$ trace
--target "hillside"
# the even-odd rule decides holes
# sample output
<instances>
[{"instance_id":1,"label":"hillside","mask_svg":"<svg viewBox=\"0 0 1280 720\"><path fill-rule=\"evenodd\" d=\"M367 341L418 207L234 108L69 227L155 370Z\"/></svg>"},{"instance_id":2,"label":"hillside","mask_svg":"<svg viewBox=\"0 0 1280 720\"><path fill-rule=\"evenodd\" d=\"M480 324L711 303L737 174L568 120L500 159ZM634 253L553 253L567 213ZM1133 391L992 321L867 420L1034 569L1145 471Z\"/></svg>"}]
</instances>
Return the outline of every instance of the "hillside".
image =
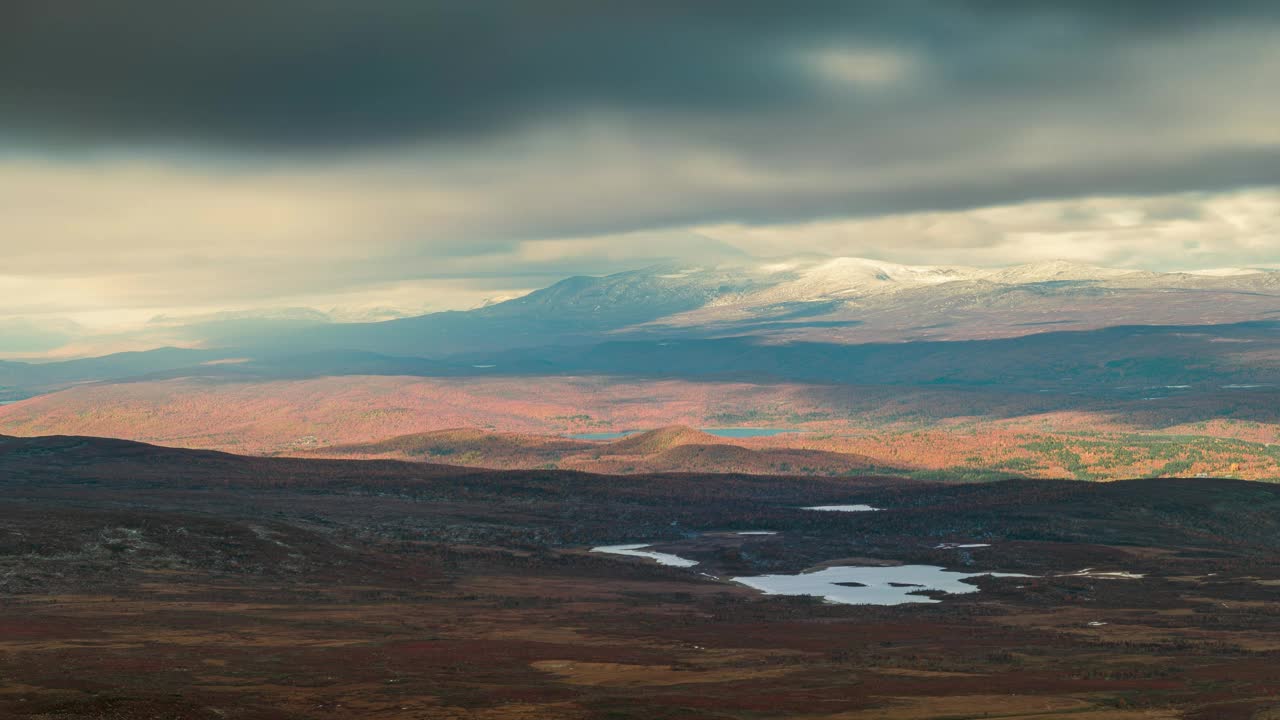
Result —
<instances>
[{"instance_id":1,"label":"hillside","mask_svg":"<svg viewBox=\"0 0 1280 720\"><path fill-rule=\"evenodd\" d=\"M178 446L270 455L323 453L340 446L339 456L413 459L492 467L533 467L548 465L640 473L647 467L633 455L601 460L609 443L575 444L564 435L682 425L690 427L747 426L792 430L772 437L699 439L701 444L730 445L771 453L783 450L823 451L853 456L857 468L869 457L876 466L986 477L1005 475L1107 479L1156 475L1221 475L1260 479L1280 478L1280 431L1275 388L1242 385L1223 389L1221 381L1170 389L1109 389L1094 398L1083 389L1015 392L1001 387L824 385L604 377L542 377L534 384L518 378L449 379L394 376L340 376L301 380L237 381L190 379L88 385L0 407L0 431L11 435L96 434ZM764 463L778 470L788 462L793 472L833 470L819 457ZM385 438L421 435L463 426L474 430L441 438L413 438L380 446ZM505 432L521 437L482 442L479 435ZM1243 343L1214 343L1211 347L1235 350ZM431 446L449 455L429 456Z\"/></svg>"},{"instance_id":2,"label":"hillside","mask_svg":"<svg viewBox=\"0 0 1280 720\"><path fill-rule=\"evenodd\" d=\"M890 470L868 457L843 453L775 447L748 448L714 435L682 426L673 426L639 433L609 442L570 440L555 436L485 432L463 428L401 436L378 442L330 446L302 452L303 457L422 460L496 469L543 467L623 474L666 472L736 472L761 474L842 475L857 471Z\"/></svg>"},{"instance_id":3,"label":"hillside","mask_svg":"<svg viewBox=\"0 0 1280 720\"><path fill-rule=\"evenodd\" d=\"M691 444L716 444L720 440L715 436L680 424L630 435L609 444L607 453L611 455L645 455L663 452L679 446Z\"/></svg>"},{"instance_id":4,"label":"hillside","mask_svg":"<svg viewBox=\"0 0 1280 720\"><path fill-rule=\"evenodd\" d=\"M83 508L107 501L123 513L117 502L126 498L136 511L149 507L188 512L204 509L218 514L233 501L237 512L268 519L303 497L312 497L282 516L305 518L310 504L341 522L375 523L384 528L398 528L407 516L379 507L387 503L416 507L410 515L429 522L426 533L459 533L459 522L514 537L537 544L588 543L654 532L678 540L684 531L658 530L673 518L687 529L715 530L764 524L779 531L804 529L821 536L852 524L879 538L913 536L926 547L930 538L962 536L1008 541L1092 543L1106 536L1108 544L1151 546L1215 547L1225 552L1270 552L1280 541L1280 485L1221 479L1149 479L1102 483L1020 480L975 484L941 484L878 476L830 478L720 473L621 476L558 470L497 471L415 462L249 457L217 452L185 450L105 438L58 436L23 438L0 436L0 485L31 502ZM860 501L891 510L881 513L813 513L802 505ZM613 507L619 512L604 518L587 511L598 504ZM675 447L701 452L703 445Z\"/></svg>"},{"instance_id":5,"label":"hillside","mask_svg":"<svg viewBox=\"0 0 1280 720\"><path fill-rule=\"evenodd\" d=\"M660 451L637 460L602 457L598 463L586 463L583 467L601 471L688 472L741 472L758 474L846 475L856 472L894 472L891 469L869 457L846 453L784 448L753 449L721 443L710 444L688 443Z\"/></svg>"},{"instance_id":6,"label":"hillside","mask_svg":"<svg viewBox=\"0 0 1280 720\"><path fill-rule=\"evenodd\" d=\"M327 457L379 458L429 461L497 468L535 467L594 447L592 443L552 437L512 433L496 433L467 428L453 428L443 430L402 435L375 442L335 445L311 452Z\"/></svg>"}]
</instances>

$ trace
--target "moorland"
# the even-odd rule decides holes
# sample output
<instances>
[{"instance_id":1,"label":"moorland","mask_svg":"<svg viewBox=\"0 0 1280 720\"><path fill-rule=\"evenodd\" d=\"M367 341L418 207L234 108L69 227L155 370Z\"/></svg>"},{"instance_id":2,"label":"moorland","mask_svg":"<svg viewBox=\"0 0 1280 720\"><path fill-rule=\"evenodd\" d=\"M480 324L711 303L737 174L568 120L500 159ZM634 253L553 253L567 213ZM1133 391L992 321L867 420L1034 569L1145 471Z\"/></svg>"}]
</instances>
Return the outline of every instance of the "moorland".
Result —
<instances>
[{"instance_id":1,"label":"moorland","mask_svg":"<svg viewBox=\"0 0 1280 720\"><path fill-rule=\"evenodd\" d=\"M0 440L0 609L3 716L19 718L807 718L840 719L969 717L1130 719L1271 717L1280 706L1280 619L1272 599L1280 580L1280 486L1225 479L1159 479L1108 483L1032 480L950 485L902 478L682 474L604 475L558 470L487 471L425 463L250 457L67 436ZM944 595L921 589L920 602L896 606L834 605L813 597L762 595L732 578L844 565L891 566L907 562L975 573L975 593ZM589 550L600 543L641 542L697 562L687 570ZM879 512L814 512L806 505L851 502L873 504Z\"/></svg>"}]
</instances>

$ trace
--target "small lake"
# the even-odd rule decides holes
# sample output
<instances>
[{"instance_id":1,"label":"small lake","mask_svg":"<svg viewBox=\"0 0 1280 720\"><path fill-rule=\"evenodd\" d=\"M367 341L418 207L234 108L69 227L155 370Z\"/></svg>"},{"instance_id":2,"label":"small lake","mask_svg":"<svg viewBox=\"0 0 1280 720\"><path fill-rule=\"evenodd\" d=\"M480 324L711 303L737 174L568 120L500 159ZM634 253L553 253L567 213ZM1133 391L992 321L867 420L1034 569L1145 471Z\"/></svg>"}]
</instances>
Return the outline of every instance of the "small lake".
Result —
<instances>
[{"instance_id":1,"label":"small lake","mask_svg":"<svg viewBox=\"0 0 1280 720\"><path fill-rule=\"evenodd\" d=\"M674 567L691 567L699 564L698 562L670 554L644 550L649 544L634 544L603 546L592 548L589 552L639 557L653 560L662 565Z\"/></svg>"},{"instance_id":2,"label":"small lake","mask_svg":"<svg viewBox=\"0 0 1280 720\"><path fill-rule=\"evenodd\" d=\"M1001 577L1028 577L1024 575L1001 573L967 573L946 571L942 567L921 565L906 565L893 567L864 567L844 566L827 568L815 572L790 575L769 575L749 577L734 577L733 581L761 591L766 594L818 596L832 603L872 605L897 605L911 603L935 603L940 601L926 596L910 594L924 590L934 590L952 594L969 594L979 591L975 585L961 582L966 579L986 575Z\"/></svg>"},{"instance_id":3,"label":"small lake","mask_svg":"<svg viewBox=\"0 0 1280 720\"><path fill-rule=\"evenodd\" d=\"M717 437L736 438L768 437L786 433L800 432L794 429L782 428L732 428L699 428L700 431ZM621 439L642 432L641 430L625 430L627 431L596 432L569 434L569 439L586 440L612 440Z\"/></svg>"},{"instance_id":4,"label":"small lake","mask_svg":"<svg viewBox=\"0 0 1280 720\"><path fill-rule=\"evenodd\" d=\"M868 512L879 511L882 509L864 504L847 504L843 505L834 505L810 506L801 508L805 510L835 512Z\"/></svg>"},{"instance_id":5,"label":"small lake","mask_svg":"<svg viewBox=\"0 0 1280 720\"><path fill-rule=\"evenodd\" d=\"M703 432L720 437L733 438L769 437L781 434L798 432L797 430L786 428L756 428L734 427L728 427L724 428L699 428Z\"/></svg>"}]
</instances>

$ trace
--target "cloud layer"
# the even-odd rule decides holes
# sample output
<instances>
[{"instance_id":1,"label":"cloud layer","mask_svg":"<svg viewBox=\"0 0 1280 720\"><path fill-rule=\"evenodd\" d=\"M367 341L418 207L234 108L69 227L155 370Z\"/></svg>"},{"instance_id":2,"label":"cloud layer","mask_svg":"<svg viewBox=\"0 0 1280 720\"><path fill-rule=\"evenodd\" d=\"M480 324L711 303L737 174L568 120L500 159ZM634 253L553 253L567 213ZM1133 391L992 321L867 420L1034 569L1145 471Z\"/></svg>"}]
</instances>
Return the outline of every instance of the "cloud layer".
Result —
<instances>
[{"instance_id":1,"label":"cloud layer","mask_svg":"<svg viewBox=\"0 0 1280 720\"><path fill-rule=\"evenodd\" d=\"M8 2L0 42L0 94L6 125L29 132L93 143L183 141L294 147L372 144L501 132L523 124L589 111L658 112L693 118L861 109L870 126L885 119L884 92L901 108L1007 97L1022 101L1121 90L1146 71L1139 66L1150 48L1251 28L1265 34L1280 12L1266 0L1150 0L1059 2L1031 0L871 0L854 3L820 0L784 4L762 0L713 0L701 3L555 0L533 3L516 0L301 0L198 2L135 0L67 5L33 0ZM1175 80L1185 65L1159 67Z\"/></svg>"},{"instance_id":2,"label":"cloud layer","mask_svg":"<svg viewBox=\"0 0 1280 720\"><path fill-rule=\"evenodd\" d=\"M811 252L867 255L903 261L996 264L1059 257L1150 268L1280 263L1274 219L1280 163L1280 5L1274 2L971 0L612 2L493 0L303 0L200 2L145 0L67 4L17 0L0 9L0 237L5 255L0 313L24 348L47 344L71 326L31 339L32 321L68 317L91 327L142 321L154 314L210 313L229 308L308 306L343 315L465 307L575 273L612 271L664 259L701 260Z\"/></svg>"}]
</instances>

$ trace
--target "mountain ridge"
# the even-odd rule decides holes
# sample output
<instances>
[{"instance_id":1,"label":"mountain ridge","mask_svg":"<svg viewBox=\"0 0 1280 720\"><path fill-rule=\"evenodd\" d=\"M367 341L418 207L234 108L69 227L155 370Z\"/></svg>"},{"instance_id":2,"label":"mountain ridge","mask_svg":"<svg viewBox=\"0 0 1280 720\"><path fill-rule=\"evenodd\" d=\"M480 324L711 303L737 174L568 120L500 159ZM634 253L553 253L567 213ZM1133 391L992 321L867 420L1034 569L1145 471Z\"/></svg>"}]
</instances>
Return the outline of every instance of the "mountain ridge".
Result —
<instances>
[{"instance_id":1,"label":"mountain ridge","mask_svg":"<svg viewBox=\"0 0 1280 720\"><path fill-rule=\"evenodd\" d=\"M1138 306L1134 318L1152 316L1158 324L1193 324L1202 315L1213 314L1212 323L1259 319L1280 310L1280 271L1204 275L1108 268L1061 260L994 268L939 265L905 265L864 258L805 258L715 265L659 265L602 276L573 276L518 298L466 311L451 311L373 323L345 323L298 329L272 339L298 352L355 348L392 355L431 357L541 345L577 345L630 334L651 334L673 328L694 331L755 333L759 322L867 324L864 317L889 314L895 319L870 328L882 332L909 329L913 317L932 318L921 327L948 322L945 308L967 299L968 307L982 317L971 319L975 325L993 324L991 314L982 307L1014 290L1032 298L1053 294L1053 302L1019 303L1019 314L1050 314L1074 302L1084 303L1096 318L1108 318L1114 313L1094 310L1102 298L1116 296L1125 304ZM1203 301L1187 307L1170 307L1163 297L1172 292L1204 294ZM1254 307L1232 310L1220 306L1222 298L1252 294Z\"/></svg>"}]
</instances>

